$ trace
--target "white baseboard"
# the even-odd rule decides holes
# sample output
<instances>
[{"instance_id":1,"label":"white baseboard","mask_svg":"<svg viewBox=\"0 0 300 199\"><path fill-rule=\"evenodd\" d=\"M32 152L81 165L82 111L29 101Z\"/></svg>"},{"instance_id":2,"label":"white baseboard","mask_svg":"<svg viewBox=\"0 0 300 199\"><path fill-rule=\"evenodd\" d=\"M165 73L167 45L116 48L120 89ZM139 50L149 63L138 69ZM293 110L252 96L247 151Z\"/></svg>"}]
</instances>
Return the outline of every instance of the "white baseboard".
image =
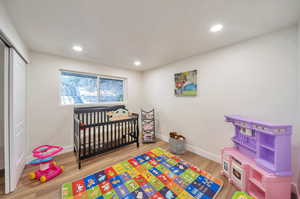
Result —
<instances>
[{"instance_id":1,"label":"white baseboard","mask_svg":"<svg viewBox=\"0 0 300 199\"><path fill-rule=\"evenodd\" d=\"M62 154L67 153L73 151L73 145L70 145L62 147L65 148L58 154ZM27 163L35 159L36 159L36 158L32 156L32 154L28 155L27 155L26 159L26 163Z\"/></svg>"},{"instance_id":2,"label":"white baseboard","mask_svg":"<svg viewBox=\"0 0 300 199\"><path fill-rule=\"evenodd\" d=\"M192 145L188 143L186 143L186 148L187 150L195 153L208 159L216 162L221 163L221 156L216 154L211 153L197 146ZM160 134L156 134L156 136L164 141L168 142L169 140L168 136L167 136Z\"/></svg>"}]
</instances>

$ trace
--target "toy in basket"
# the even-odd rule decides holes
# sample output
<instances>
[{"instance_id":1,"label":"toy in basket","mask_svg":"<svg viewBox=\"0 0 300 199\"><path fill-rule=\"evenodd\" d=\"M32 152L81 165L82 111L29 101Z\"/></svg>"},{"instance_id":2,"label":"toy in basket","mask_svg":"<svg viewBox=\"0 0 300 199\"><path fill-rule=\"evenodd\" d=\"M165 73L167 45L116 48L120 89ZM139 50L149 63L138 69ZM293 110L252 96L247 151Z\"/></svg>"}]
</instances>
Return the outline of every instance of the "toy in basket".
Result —
<instances>
[{"instance_id":1,"label":"toy in basket","mask_svg":"<svg viewBox=\"0 0 300 199\"><path fill-rule=\"evenodd\" d=\"M38 158L37 159L33 160L27 164L32 165L39 165L40 169L33 172L29 173L29 178L32 179L37 179L41 181L41 182L45 182L48 181L62 173L64 168L63 166L57 166L55 160L54 162L53 156L63 150L63 148L58 146L44 145L37 147L32 151L34 157Z\"/></svg>"}]
</instances>

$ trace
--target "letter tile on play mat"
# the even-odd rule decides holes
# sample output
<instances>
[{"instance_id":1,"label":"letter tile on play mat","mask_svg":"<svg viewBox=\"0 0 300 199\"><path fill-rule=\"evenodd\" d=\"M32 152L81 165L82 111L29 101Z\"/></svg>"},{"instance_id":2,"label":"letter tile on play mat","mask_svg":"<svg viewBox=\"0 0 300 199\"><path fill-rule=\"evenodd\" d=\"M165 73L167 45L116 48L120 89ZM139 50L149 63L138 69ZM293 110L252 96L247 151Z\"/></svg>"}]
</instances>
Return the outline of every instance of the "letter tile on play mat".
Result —
<instances>
[{"instance_id":1,"label":"letter tile on play mat","mask_svg":"<svg viewBox=\"0 0 300 199\"><path fill-rule=\"evenodd\" d=\"M184 189L188 186L188 182L187 184L182 178L178 176L178 178L177 176L174 180L174 182L180 186Z\"/></svg>"},{"instance_id":2,"label":"letter tile on play mat","mask_svg":"<svg viewBox=\"0 0 300 199\"><path fill-rule=\"evenodd\" d=\"M182 163L184 162L178 162L175 166L181 170L183 170L183 171L187 169L188 167L184 164Z\"/></svg>"},{"instance_id":3,"label":"letter tile on play mat","mask_svg":"<svg viewBox=\"0 0 300 199\"><path fill-rule=\"evenodd\" d=\"M125 169L129 169L133 167L132 166L130 162L129 163L129 159L128 161L123 161L120 163ZM134 160L134 159L133 158L133 160Z\"/></svg>"},{"instance_id":4,"label":"letter tile on play mat","mask_svg":"<svg viewBox=\"0 0 300 199\"><path fill-rule=\"evenodd\" d=\"M155 188L155 190L159 191L164 187L166 186L158 179L156 178L151 178L149 181L151 185Z\"/></svg>"},{"instance_id":5,"label":"letter tile on play mat","mask_svg":"<svg viewBox=\"0 0 300 199\"><path fill-rule=\"evenodd\" d=\"M95 174L98 182L100 183L107 180L107 179L106 175L104 171L105 170L101 171Z\"/></svg>"},{"instance_id":6,"label":"letter tile on play mat","mask_svg":"<svg viewBox=\"0 0 300 199\"><path fill-rule=\"evenodd\" d=\"M88 196L90 198L97 198L101 196L102 194L100 190L99 186L95 186L87 190Z\"/></svg>"},{"instance_id":7,"label":"letter tile on play mat","mask_svg":"<svg viewBox=\"0 0 300 199\"><path fill-rule=\"evenodd\" d=\"M197 181L209 188L216 192L219 190L220 186L220 185L217 184L210 180L205 177L201 176L200 176L195 180Z\"/></svg>"},{"instance_id":8,"label":"letter tile on play mat","mask_svg":"<svg viewBox=\"0 0 300 199\"><path fill-rule=\"evenodd\" d=\"M160 174L160 175L156 177L165 185L169 183L170 181L170 180L166 175L162 174Z\"/></svg>"},{"instance_id":9,"label":"letter tile on play mat","mask_svg":"<svg viewBox=\"0 0 300 199\"><path fill-rule=\"evenodd\" d=\"M147 152L146 154L152 158L154 158L158 155L156 155L152 152Z\"/></svg>"},{"instance_id":10,"label":"letter tile on play mat","mask_svg":"<svg viewBox=\"0 0 300 199\"><path fill-rule=\"evenodd\" d=\"M153 177L155 176L151 173L152 172L147 171L143 173L142 172L142 176L147 180L148 180Z\"/></svg>"},{"instance_id":11,"label":"letter tile on play mat","mask_svg":"<svg viewBox=\"0 0 300 199\"><path fill-rule=\"evenodd\" d=\"M115 164L117 165L113 165L112 168L119 174L124 173L122 172L126 172L126 168L124 168L122 164Z\"/></svg>"},{"instance_id":12,"label":"letter tile on play mat","mask_svg":"<svg viewBox=\"0 0 300 199\"><path fill-rule=\"evenodd\" d=\"M148 163L155 167L156 166L158 165L158 162L153 159L151 159L151 161L150 159Z\"/></svg>"},{"instance_id":13,"label":"letter tile on play mat","mask_svg":"<svg viewBox=\"0 0 300 199\"><path fill-rule=\"evenodd\" d=\"M88 196L86 192L82 192L74 196L74 199L88 199Z\"/></svg>"},{"instance_id":14,"label":"letter tile on play mat","mask_svg":"<svg viewBox=\"0 0 300 199\"><path fill-rule=\"evenodd\" d=\"M146 161L143 165L142 163L142 166L149 170L150 169L154 167L154 166L149 163L151 161L147 162Z\"/></svg>"},{"instance_id":15,"label":"letter tile on play mat","mask_svg":"<svg viewBox=\"0 0 300 199\"><path fill-rule=\"evenodd\" d=\"M145 163L147 160L144 159L143 155L138 155L140 156L135 157L136 161L137 161L141 164Z\"/></svg>"},{"instance_id":16,"label":"letter tile on play mat","mask_svg":"<svg viewBox=\"0 0 300 199\"><path fill-rule=\"evenodd\" d=\"M176 162L176 161L172 159L168 159L167 162L172 165L174 166L179 162Z\"/></svg>"},{"instance_id":17,"label":"letter tile on play mat","mask_svg":"<svg viewBox=\"0 0 300 199\"><path fill-rule=\"evenodd\" d=\"M148 170L155 176L157 176L163 173L161 172L156 168L154 167Z\"/></svg>"},{"instance_id":18,"label":"letter tile on play mat","mask_svg":"<svg viewBox=\"0 0 300 199\"><path fill-rule=\"evenodd\" d=\"M132 192L136 190L140 187L138 183L132 179L124 183L127 188L128 188L129 192Z\"/></svg>"},{"instance_id":19,"label":"letter tile on play mat","mask_svg":"<svg viewBox=\"0 0 300 199\"><path fill-rule=\"evenodd\" d=\"M184 191L179 195L178 194L178 198L181 199L193 199L195 198L191 196L188 192Z\"/></svg>"},{"instance_id":20,"label":"letter tile on play mat","mask_svg":"<svg viewBox=\"0 0 300 199\"><path fill-rule=\"evenodd\" d=\"M157 192L153 195L152 195L150 199L163 199L164 197L158 192Z\"/></svg>"},{"instance_id":21,"label":"letter tile on play mat","mask_svg":"<svg viewBox=\"0 0 300 199\"><path fill-rule=\"evenodd\" d=\"M195 179L200 175L194 171L190 169L188 169L184 172L187 172L185 173L189 175L194 179Z\"/></svg>"},{"instance_id":22,"label":"letter tile on play mat","mask_svg":"<svg viewBox=\"0 0 300 199\"><path fill-rule=\"evenodd\" d=\"M117 176L117 174L115 170L111 167L104 170L104 171L108 179L113 178L111 177Z\"/></svg>"},{"instance_id":23,"label":"letter tile on play mat","mask_svg":"<svg viewBox=\"0 0 300 199\"><path fill-rule=\"evenodd\" d=\"M112 190L108 192L103 195L104 199L113 199L111 198L115 199L119 199L118 195L117 194L114 190Z\"/></svg>"},{"instance_id":24,"label":"letter tile on play mat","mask_svg":"<svg viewBox=\"0 0 300 199\"><path fill-rule=\"evenodd\" d=\"M170 199L175 199L177 197L171 190L166 187L165 187L159 191L165 198Z\"/></svg>"},{"instance_id":25,"label":"letter tile on play mat","mask_svg":"<svg viewBox=\"0 0 300 199\"><path fill-rule=\"evenodd\" d=\"M140 165L140 164L136 159L132 158L127 161L134 167L136 167Z\"/></svg>"},{"instance_id":26,"label":"letter tile on play mat","mask_svg":"<svg viewBox=\"0 0 300 199\"><path fill-rule=\"evenodd\" d=\"M144 154L142 155L144 160L147 161L148 161L152 158L146 154Z\"/></svg>"},{"instance_id":27,"label":"letter tile on play mat","mask_svg":"<svg viewBox=\"0 0 300 199\"><path fill-rule=\"evenodd\" d=\"M156 193L156 191L151 184L148 183L146 184L141 187L148 197L150 197Z\"/></svg>"},{"instance_id":28,"label":"letter tile on play mat","mask_svg":"<svg viewBox=\"0 0 300 199\"><path fill-rule=\"evenodd\" d=\"M179 175L179 177L181 177L185 182L189 184L193 182L195 179L196 178L194 178L185 172Z\"/></svg>"},{"instance_id":29,"label":"letter tile on play mat","mask_svg":"<svg viewBox=\"0 0 300 199\"><path fill-rule=\"evenodd\" d=\"M84 181L86 189L89 189L99 184L98 180L95 174L93 175L91 175L84 178Z\"/></svg>"},{"instance_id":30,"label":"letter tile on play mat","mask_svg":"<svg viewBox=\"0 0 300 199\"><path fill-rule=\"evenodd\" d=\"M99 185L100 189L103 194L105 194L110 191L111 191L113 187L112 186L108 181L103 181L105 182L101 182Z\"/></svg>"},{"instance_id":31,"label":"letter tile on play mat","mask_svg":"<svg viewBox=\"0 0 300 199\"><path fill-rule=\"evenodd\" d=\"M170 168L171 171L177 175L179 175L185 171L180 169L176 166L174 166Z\"/></svg>"},{"instance_id":32,"label":"letter tile on play mat","mask_svg":"<svg viewBox=\"0 0 300 199\"><path fill-rule=\"evenodd\" d=\"M116 176L112 178L108 181L112 184L113 187L116 187L124 183L123 182L123 181L120 176Z\"/></svg>"},{"instance_id":33,"label":"letter tile on play mat","mask_svg":"<svg viewBox=\"0 0 300 199\"><path fill-rule=\"evenodd\" d=\"M146 169L146 168L141 165L135 168L138 172L142 174L143 173L149 170Z\"/></svg>"},{"instance_id":34,"label":"letter tile on play mat","mask_svg":"<svg viewBox=\"0 0 300 199\"><path fill-rule=\"evenodd\" d=\"M73 196L72 188L72 184L71 183L68 183L64 184L62 190L64 199L65 198L69 198Z\"/></svg>"},{"instance_id":35,"label":"letter tile on play mat","mask_svg":"<svg viewBox=\"0 0 300 199\"><path fill-rule=\"evenodd\" d=\"M131 177L135 177L140 174L135 168L131 168L133 169L127 170L127 172Z\"/></svg>"},{"instance_id":36,"label":"letter tile on play mat","mask_svg":"<svg viewBox=\"0 0 300 199\"><path fill-rule=\"evenodd\" d=\"M147 199L148 197L144 191L140 188L136 190L137 191L132 192L134 196L134 198L139 199Z\"/></svg>"},{"instance_id":37,"label":"letter tile on play mat","mask_svg":"<svg viewBox=\"0 0 300 199\"><path fill-rule=\"evenodd\" d=\"M121 198L122 198L129 194L129 192L126 186L125 185L121 185L119 186L114 188L116 192L119 196Z\"/></svg>"},{"instance_id":38,"label":"letter tile on play mat","mask_svg":"<svg viewBox=\"0 0 300 199\"><path fill-rule=\"evenodd\" d=\"M85 187L84 182L83 180L79 180L77 181L72 183L72 187L73 193L74 196L83 192L85 192L86 188Z\"/></svg>"},{"instance_id":39,"label":"letter tile on play mat","mask_svg":"<svg viewBox=\"0 0 300 199\"><path fill-rule=\"evenodd\" d=\"M141 186L144 186L142 185L147 184L147 181L143 176L139 175L135 177L134 176L134 180Z\"/></svg>"},{"instance_id":40,"label":"letter tile on play mat","mask_svg":"<svg viewBox=\"0 0 300 199\"><path fill-rule=\"evenodd\" d=\"M122 178L123 182L125 182L131 179L132 176L133 178L133 176L126 172L123 173L119 176Z\"/></svg>"},{"instance_id":41,"label":"letter tile on play mat","mask_svg":"<svg viewBox=\"0 0 300 199\"><path fill-rule=\"evenodd\" d=\"M166 186L171 190L177 195L179 195L183 190L183 188L182 188L177 184L175 182L171 182Z\"/></svg>"},{"instance_id":42,"label":"letter tile on play mat","mask_svg":"<svg viewBox=\"0 0 300 199\"><path fill-rule=\"evenodd\" d=\"M154 168L156 168L162 172L162 173L167 170L169 170L167 168L160 164L159 165Z\"/></svg>"},{"instance_id":43,"label":"letter tile on play mat","mask_svg":"<svg viewBox=\"0 0 300 199\"><path fill-rule=\"evenodd\" d=\"M163 161L159 163L163 164L162 165L169 169L174 166L169 163L165 161Z\"/></svg>"},{"instance_id":44,"label":"letter tile on play mat","mask_svg":"<svg viewBox=\"0 0 300 199\"><path fill-rule=\"evenodd\" d=\"M174 180L177 176L177 175L172 172L168 170L164 172L165 175L170 179L172 179L170 181Z\"/></svg>"}]
</instances>

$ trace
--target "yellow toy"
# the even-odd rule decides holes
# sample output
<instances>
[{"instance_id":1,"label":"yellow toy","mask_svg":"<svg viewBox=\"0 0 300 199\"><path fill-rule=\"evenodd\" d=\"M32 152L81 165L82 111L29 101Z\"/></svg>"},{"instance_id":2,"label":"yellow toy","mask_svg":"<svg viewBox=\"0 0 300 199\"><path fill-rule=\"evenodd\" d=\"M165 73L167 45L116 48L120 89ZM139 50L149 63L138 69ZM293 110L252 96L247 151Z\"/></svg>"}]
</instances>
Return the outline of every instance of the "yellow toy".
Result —
<instances>
[{"instance_id":1,"label":"yellow toy","mask_svg":"<svg viewBox=\"0 0 300 199\"><path fill-rule=\"evenodd\" d=\"M235 193L232 198L233 199L255 199L255 198L243 192L235 192Z\"/></svg>"}]
</instances>

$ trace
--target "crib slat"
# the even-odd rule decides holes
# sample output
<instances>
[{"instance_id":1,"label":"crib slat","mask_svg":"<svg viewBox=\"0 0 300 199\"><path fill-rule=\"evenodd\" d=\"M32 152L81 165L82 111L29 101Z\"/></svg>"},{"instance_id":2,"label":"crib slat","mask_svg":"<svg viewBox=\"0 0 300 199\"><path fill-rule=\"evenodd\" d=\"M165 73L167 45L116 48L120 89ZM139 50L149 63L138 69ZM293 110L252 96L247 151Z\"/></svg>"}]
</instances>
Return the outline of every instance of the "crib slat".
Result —
<instances>
[{"instance_id":1,"label":"crib slat","mask_svg":"<svg viewBox=\"0 0 300 199\"><path fill-rule=\"evenodd\" d=\"M108 128L108 124L105 125L106 139L106 149L110 148L109 147L108 143L109 141L108 136L109 138L108 134L109 136Z\"/></svg>"},{"instance_id":2,"label":"crib slat","mask_svg":"<svg viewBox=\"0 0 300 199\"><path fill-rule=\"evenodd\" d=\"M94 151L95 154L96 152L96 129L94 125L93 137L94 141L93 139L94 148L93 152ZM95 125L96 121L96 112L93 112L94 119L93 122Z\"/></svg>"},{"instance_id":3,"label":"crib slat","mask_svg":"<svg viewBox=\"0 0 300 199\"><path fill-rule=\"evenodd\" d=\"M113 125L111 123L110 126L110 148L113 148L113 127L112 129Z\"/></svg>"},{"instance_id":4,"label":"crib slat","mask_svg":"<svg viewBox=\"0 0 300 199\"><path fill-rule=\"evenodd\" d=\"M100 132L101 134L100 128L101 130L101 126L98 125L97 127L98 135L98 150L96 151L100 151L101 147L100 149L101 144L100 146L101 140L101 136ZM98 111L97 113L97 117L98 115L97 122L98 124L99 122L99 118L100 120L99 115L100 115Z\"/></svg>"},{"instance_id":5,"label":"crib slat","mask_svg":"<svg viewBox=\"0 0 300 199\"><path fill-rule=\"evenodd\" d=\"M121 137L120 132L121 134L120 129L120 123L118 123L118 145L121 145Z\"/></svg>"},{"instance_id":6,"label":"crib slat","mask_svg":"<svg viewBox=\"0 0 300 199\"><path fill-rule=\"evenodd\" d=\"M125 122L127 123L126 132L126 144L129 143L129 121Z\"/></svg>"},{"instance_id":7,"label":"crib slat","mask_svg":"<svg viewBox=\"0 0 300 199\"><path fill-rule=\"evenodd\" d=\"M84 147L84 151L83 149L84 153L84 157L86 154L86 128L84 128L84 132L83 139L84 140L83 142L84 146L83 144ZM86 124L86 116L87 115L83 114L83 123Z\"/></svg>"},{"instance_id":8,"label":"crib slat","mask_svg":"<svg viewBox=\"0 0 300 199\"><path fill-rule=\"evenodd\" d=\"M130 137L130 142L132 142L133 138L132 136L133 134L132 130L133 120L131 120L130 123L130 135L132 135L128 137Z\"/></svg>"},{"instance_id":9,"label":"crib slat","mask_svg":"<svg viewBox=\"0 0 300 199\"><path fill-rule=\"evenodd\" d=\"M103 151L105 148L105 137L104 130L104 126L101 126L102 132L101 130L102 138L102 147L101 147Z\"/></svg>"},{"instance_id":10,"label":"crib slat","mask_svg":"<svg viewBox=\"0 0 300 199\"><path fill-rule=\"evenodd\" d=\"M88 130L89 134L88 132L89 137L89 141L88 146L89 149L88 150L89 156L91 153L91 127L89 127L89 132ZM91 124L91 113L88 113L88 123Z\"/></svg>"},{"instance_id":11,"label":"crib slat","mask_svg":"<svg viewBox=\"0 0 300 199\"><path fill-rule=\"evenodd\" d=\"M118 146L117 145L116 141L117 143L116 135L116 122L115 124L114 122L113 127L114 131L113 129L114 135L114 147Z\"/></svg>"}]
</instances>

